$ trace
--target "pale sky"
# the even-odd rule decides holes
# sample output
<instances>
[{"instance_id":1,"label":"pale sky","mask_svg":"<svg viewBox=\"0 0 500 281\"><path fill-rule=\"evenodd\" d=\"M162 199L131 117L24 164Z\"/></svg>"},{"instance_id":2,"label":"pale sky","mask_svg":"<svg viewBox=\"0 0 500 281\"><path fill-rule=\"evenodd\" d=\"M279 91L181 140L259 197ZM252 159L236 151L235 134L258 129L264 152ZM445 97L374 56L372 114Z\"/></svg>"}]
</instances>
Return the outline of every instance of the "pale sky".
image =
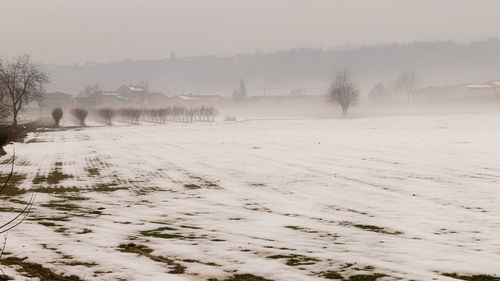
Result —
<instances>
[{"instance_id":1,"label":"pale sky","mask_svg":"<svg viewBox=\"0 0 500 281\"><path fill-rule=\"evenodd\" d=\"M223 56L257 51L271 51L301 47L327 48L347 44L373 44L427 40L453 40L461 42L486 39L492 37L500 37L500 0L495 0L0 0L0 56L12 56L30 52L38 62L64 64L81 63L86 61L101 62L119 61L127 58L136 59L166 59L173 51L179 56L206 55L216 54Z\"/></svg>"}]
</instances>

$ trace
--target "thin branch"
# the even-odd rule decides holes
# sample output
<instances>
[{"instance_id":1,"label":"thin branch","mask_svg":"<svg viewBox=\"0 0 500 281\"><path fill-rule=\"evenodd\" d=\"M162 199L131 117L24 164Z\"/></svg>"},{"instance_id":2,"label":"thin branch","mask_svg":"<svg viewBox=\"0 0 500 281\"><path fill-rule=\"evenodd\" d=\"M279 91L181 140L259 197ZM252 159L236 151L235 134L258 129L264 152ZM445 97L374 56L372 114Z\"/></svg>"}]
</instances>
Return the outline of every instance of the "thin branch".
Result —
<instances>
[{"instance_id":1,"label":"thin branch","mask_svg":"<svg viewBox=\"0 0 500 281\"><path fill-rule=\"evenodd\" d=\"M12 157L11 170L8 176L1 189L0 188L0 193L2 193L5 188L13 175L14 168L15 156L15 145L13 145L13 153Z\"/></svg>"},{"instance_id":2,"label":"thin branch","mask_svg":"<svg viewBox=\"0 0 500 281\"><path fill-rule=\"evenodd\" d=\"M0 260L1 258L2 257L5 250L7 240L8 236L8 235L7 233L4 237L4 243L2 249L0 253ZM2 274L4 274L3 272L2 270Z\"/></svg>"},{"instance_id":3,"label":"thin branch","mask_svg":"<svg viewBox=\"0 0 500 281\"><path fill-rule=\"evenodd\" d=\"M7 223L0 227L0 229L4 228L5 226L8 229L0 230L0 234L4 233L14 228L20 224L26 219L30 212L34 203L36 197L36 193L33 193L31 198L30 200L24 209L13 219ZM12 225L9 225L13 222L19 217L23 217L20 220Z\"/></svg>"}]
</instances>

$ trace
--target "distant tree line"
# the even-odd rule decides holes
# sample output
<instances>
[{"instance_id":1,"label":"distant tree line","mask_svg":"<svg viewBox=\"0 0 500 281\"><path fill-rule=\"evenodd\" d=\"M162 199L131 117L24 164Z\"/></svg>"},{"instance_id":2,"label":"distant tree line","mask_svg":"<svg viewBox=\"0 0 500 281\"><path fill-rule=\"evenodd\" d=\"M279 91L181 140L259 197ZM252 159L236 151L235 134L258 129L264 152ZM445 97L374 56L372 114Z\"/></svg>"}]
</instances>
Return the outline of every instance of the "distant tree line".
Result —
<instances>
[{"instance_id":1,"label":"distant tree line","mask_svg":"<svg viewBox=\"0 0 500 281\"><path fill-rule=\"evenodd\" d=\"M327 94L330 100L331 101L340 105L343 115L346 116L350 107L357 104L359 101L359 90L354 82L348 69L338 72L328 89ZM421 87L422 82L420 77L417 73L411 72L401 72L396 78L394 85L394 90L403 96L409 101L411 101L415 92ZM393 98L387 88L382 83L378 83L370 90L369 99L372 102L386 102Z\"/></svg>"},{"instance_id":2,"label":"distant tree line","mask_svg":"<svg viewBox=\"0 0 500 281\"><path fill-rule=\"evenodd\" d=\"M374 102L385 102L391 99L397 99L401 97L409 101L410 101L414 98L414 94L422 87L422 79L417 73L404 71L400 73L396 78L392 87L387 87L381 82L377 83L372 89L369 94L369 101ZM398 95L393 95L390 93L394 91Z\"/></svg>"},{"instance_id":3,"label":"distant tree line","mask_svg":"<svg viewBox=\"0 0 500 281\"><path fill-rule=\"evenodd\" d=\"M465 80L470 81L482 80L486 77L500 77L498 61L494 59L500 51L500 39L466 43L458 43L450 41L424 42L417 42L406 44L389 44L373 46L356 46L318 49L306 48L292 49L273 52L258 52L227 57L212 56L184 57L162 60L131 60L109 63L92 63L69 66L47 66L53 79L58 84L58 90L67 91L77 88L82 88L90 81L100 81L103 88L140 80L155 81L154 88L168 94L179 92L188 89L192 92L223 92L229 95L234 91L233 83L244 77L248 90L266 85L276 88L283 88L283 93L287 93L298 86L290 83L320 84L329 79L331 74L341 70L345 65L356 71L355 76L364 82L360 83L361 88L369 88L373 86L369 81L388 81L404 70L411 70L425 76L427 83L432 85L460 83Z\"/></svg>"}]
</instances>

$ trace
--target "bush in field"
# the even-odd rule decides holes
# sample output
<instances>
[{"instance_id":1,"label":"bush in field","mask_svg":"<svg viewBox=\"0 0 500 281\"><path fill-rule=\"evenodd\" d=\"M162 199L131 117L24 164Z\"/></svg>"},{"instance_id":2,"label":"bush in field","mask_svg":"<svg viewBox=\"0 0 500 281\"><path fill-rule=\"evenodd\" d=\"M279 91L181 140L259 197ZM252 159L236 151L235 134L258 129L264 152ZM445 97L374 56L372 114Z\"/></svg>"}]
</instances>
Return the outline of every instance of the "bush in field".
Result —
<instances>
[{"instance_id":1,"label":"bush in field","mask_svg":"<svg viewBox=\"0 0 500 281\"><path fill-rule=\"evenodd\" d=\"M141 109L131 108L123 108L122 110L121 108L118 112L120 116L123 120L132 124L138 124L141 116L142 115L142 111Z\"/></svg>"},{"instance_id":2,"label":"bush in field","mask_svg":"<svg viewBox=\"0 0 500 281\"><path fill-rule=\"evenodd\" d=\"M100 108L102 109L98 109L97 112L98 115L106 125L112 125L112 120L114 116L114 110L110 108Z\"/></svg>"},{"instance_id":3,"label":"bush in field","mask_svg":"<svg viewBox=\"0 0 500 281\"><path fill-rule=\"evenodd\" d=\"M351 106L356 104L358 100L359 96L359 91L357 87L354 83L352 79L351 75L348 69L346 69L336 74L335 78L330 85L328 92L328 97L331 101L340 105L342 110L342 113L345 117L348 113L348 110Z\"/></svg>"},{"instance_id":4,"label":"bush in field","mask_svg":"<svg viewBox=\"0 0 500 281\"><path fill-rule=\"evenodd\" d=\"M87 117L88 113L88 111L82 108L75 108L71 110L71 114L78 122L80 126L85 126L85 121Z\"/></svg>"},{"instance_id":5,"label":"bush in field","mask_svg":"<svg viewBox=\"0 0 500 281\"><path fill-rule=\"evenodd\" d=\"M63 115L63 110L60 108L54 108L52 112L52 117L54 121L56 126L59 127L60 120L62 119Z\"/></svg>"}]
</instances>

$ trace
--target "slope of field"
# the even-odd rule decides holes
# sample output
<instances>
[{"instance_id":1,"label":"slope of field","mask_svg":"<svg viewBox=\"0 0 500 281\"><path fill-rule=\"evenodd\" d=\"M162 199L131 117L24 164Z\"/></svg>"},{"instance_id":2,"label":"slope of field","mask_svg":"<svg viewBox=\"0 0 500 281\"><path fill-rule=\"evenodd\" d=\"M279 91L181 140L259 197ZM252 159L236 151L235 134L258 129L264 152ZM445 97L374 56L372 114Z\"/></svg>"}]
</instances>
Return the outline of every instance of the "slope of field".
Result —
<instances>
[{"instance_id":1,"label":"slope of field","mask_svg":"<svg viewBox=\"0 0 500 281\"><path fill-rule=\"evenodd\" d=\"M74 275L72 280L218 280L250 274L272 280L323 280L327 279L370 280L455 280L444 275L500 274L500 149L500 115L479 113L324 120L252 120L234 123L229 122L101 127L33 132L24 144L16 144L16 172L19 190L11 187L10 195L4 196L1 217L4 222L36 191L38 195L30 217L18 228L9 233L3 268L7 275L14 275L15 264L22 266L17 258L29 257L24 261L40 264L57 275ZM0 159L2 176L10 169L8 155Z\"/></svg>"}]
</instances>

